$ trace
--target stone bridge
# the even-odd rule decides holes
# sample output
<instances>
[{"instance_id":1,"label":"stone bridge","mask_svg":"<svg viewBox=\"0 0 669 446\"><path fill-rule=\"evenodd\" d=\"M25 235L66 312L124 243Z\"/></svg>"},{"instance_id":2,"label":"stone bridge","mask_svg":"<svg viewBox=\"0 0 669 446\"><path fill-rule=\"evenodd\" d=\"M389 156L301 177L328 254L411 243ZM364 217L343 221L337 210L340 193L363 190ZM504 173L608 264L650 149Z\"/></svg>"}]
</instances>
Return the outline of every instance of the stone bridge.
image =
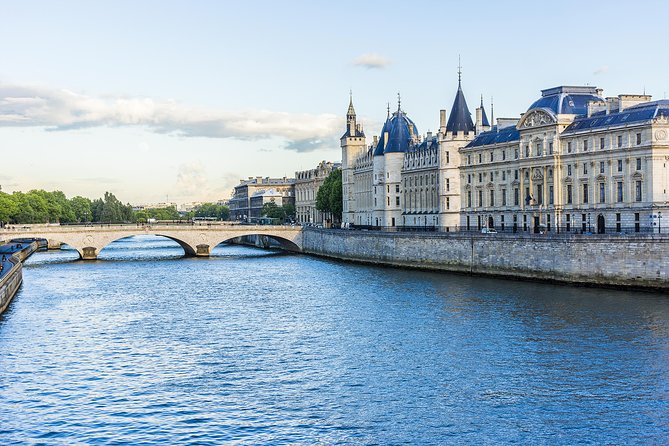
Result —
<instances>
[{"instance_id":1,"label":"stone bridge","mask_svg":"<svg viewBox=\"0 0 669 446\"><path fill-rule=\"evenodd\" d=\"M102 249L113 241L136 235L153 235L166 237L178 243L184 249L186 256L209 256L212 249L219 244L238 237L253 235L266 236L276 240L285 250L301 252L302 248L302 228L298 226L246 225L233 224L118 224L64 225L18 225L0 230L0 240L8 240L16 238L36 238L47 239L50 246L59 246L61 242L77 250L81 258L87 260L95 260Z\"/></svg>"}]
</instances>

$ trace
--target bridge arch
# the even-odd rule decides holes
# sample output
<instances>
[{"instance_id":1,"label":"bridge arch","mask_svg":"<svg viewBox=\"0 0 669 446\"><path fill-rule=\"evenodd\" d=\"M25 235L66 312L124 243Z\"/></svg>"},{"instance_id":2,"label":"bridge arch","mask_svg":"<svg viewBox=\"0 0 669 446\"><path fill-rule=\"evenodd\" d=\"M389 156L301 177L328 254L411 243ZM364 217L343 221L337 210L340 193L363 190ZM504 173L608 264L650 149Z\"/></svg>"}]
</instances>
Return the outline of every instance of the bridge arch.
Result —
<instances>
[{"instance_id":1,"label":"bridge arch","mask_svg":"<svg viewBox=\"0 0 669 446\"><path fill-rule=\"evenodd\" d=\"M302 250L301 243L288 237L269 233L262 233L255 231L250 231L246 233L226 235L219 239L214 239L210 249L212 249L220 244L231 241L237 238L255 236L263 238L269 238L277 242L284 250L292 252L301 252Z\"/></svg>"},{"instance_id":2,"label":"bridge arch","mask_svg":"<svg viewBox=\"0 0 669 446\"><path fill-rule=\"evenodd\" d=\"M183 250L185 256L189 257L197 255L196 249L187 242L179 238L172 235L169 235L158 232L148 232L142 231L134 234L119 235L118 237L111 237L98 245L93 247L94 251L89 251L87 254L88 257L82 257L82 259L90 259L93 255L96 259L101 252L103 250L113 243L125 239L137 236L145 235L149 235L164 238L177 243ZM84 252L89 248L83 248Z\"/></svg>"}]
</instances>

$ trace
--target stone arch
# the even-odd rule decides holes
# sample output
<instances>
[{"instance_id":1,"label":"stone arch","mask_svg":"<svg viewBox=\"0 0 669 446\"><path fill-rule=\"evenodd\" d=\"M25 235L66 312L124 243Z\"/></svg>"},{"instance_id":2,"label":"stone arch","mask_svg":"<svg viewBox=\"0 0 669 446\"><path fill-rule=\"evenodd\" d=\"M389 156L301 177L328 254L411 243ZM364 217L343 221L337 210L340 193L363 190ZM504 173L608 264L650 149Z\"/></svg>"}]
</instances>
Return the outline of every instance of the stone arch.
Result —
<instances>
[{"instance_id":1,"label":"stone arch","mask_svg":"<svg viewBox=\"0 0 669 446\"><path fill-rule=\"evenodd\" d=\"M261 236L268 237L278 242L282 249L292 252L302 252L301 240L292 240L285 236L272 233L264 233L261 231L250 231L248 232L226 234L223 238L219 238L217 243L211 245L210 249L212 249L220 244L224 243L239 237L252 236Z\"/></svg>"},{"instance_id":2,"label":"stone arch","mask_svg":"<svg viewBox=\"0 0 669 446\"><path fill-rule=\"evenodd\" d=\"M177 243L184 251L184 255L188 257L197 255L197 249L193 247L190 243L172 235L166 234L162 232L138 231L131 232L107 237L102 238L95 246L81 248L83 252L82 260L97 259L97 257L101 251L112 243L116 241L135 236L142 235L151 235L166 238Z\"/></svg>"}]
</instances>

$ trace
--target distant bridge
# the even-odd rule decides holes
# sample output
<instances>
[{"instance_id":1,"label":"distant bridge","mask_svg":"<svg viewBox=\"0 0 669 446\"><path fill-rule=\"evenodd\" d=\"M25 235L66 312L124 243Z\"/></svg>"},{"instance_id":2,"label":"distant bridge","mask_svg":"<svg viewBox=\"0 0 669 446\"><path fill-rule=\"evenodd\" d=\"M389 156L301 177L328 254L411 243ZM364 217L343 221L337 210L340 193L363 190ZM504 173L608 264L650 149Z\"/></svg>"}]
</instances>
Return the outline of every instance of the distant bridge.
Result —
<instances>
[{"instance_id":1,"label":"distant bridge","mask_svg":"<svg viewBox=\"0 0 669 446\"><path fill-rule=\"evenodd\" d=\"M80 225L15 225L0 230L0 240L8 240L16 238L34 238L47 239L50 246L64 243L77 250L83 260L95 260L102 249L115 240L138 235L150 235L163 236L176 242L184 249L186 256L209 256L213 248L219 244L238 237L253 235L267 236L277 241L285 250L301 252L302 248L302 228L298 226L250 225L231 224L159 224L102 224Z\"/></svg>"}]
</instances>

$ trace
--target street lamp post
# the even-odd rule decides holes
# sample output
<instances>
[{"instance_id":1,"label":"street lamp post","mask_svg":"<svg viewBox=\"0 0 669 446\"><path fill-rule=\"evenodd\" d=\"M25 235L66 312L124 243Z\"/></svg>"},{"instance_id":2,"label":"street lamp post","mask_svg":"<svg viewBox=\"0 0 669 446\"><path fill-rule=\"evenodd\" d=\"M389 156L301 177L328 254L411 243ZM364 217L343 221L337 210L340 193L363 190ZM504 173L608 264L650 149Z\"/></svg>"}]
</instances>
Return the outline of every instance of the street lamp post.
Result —
<instances>
[{"instance_id":1,"label":"street lamp post","mask_svg":"<svg viewBox=\"0 0 669 446\"><path fill-rule=\"evenodd\" d=\"M662 213L660 210L658 213L658 234L661 234L661 223Z\"/></svg>"},{"instance_id":2,"label":"street lamp post","mask_svg":"<svg viewBox=\"0 0 669 446\"><path fill-rule=\"evenodd\" d=\"M588 231L589 233L593 232L591 230L591 214L589 213L587 214L588 218Z\"/></svg>"}]
</instances>

